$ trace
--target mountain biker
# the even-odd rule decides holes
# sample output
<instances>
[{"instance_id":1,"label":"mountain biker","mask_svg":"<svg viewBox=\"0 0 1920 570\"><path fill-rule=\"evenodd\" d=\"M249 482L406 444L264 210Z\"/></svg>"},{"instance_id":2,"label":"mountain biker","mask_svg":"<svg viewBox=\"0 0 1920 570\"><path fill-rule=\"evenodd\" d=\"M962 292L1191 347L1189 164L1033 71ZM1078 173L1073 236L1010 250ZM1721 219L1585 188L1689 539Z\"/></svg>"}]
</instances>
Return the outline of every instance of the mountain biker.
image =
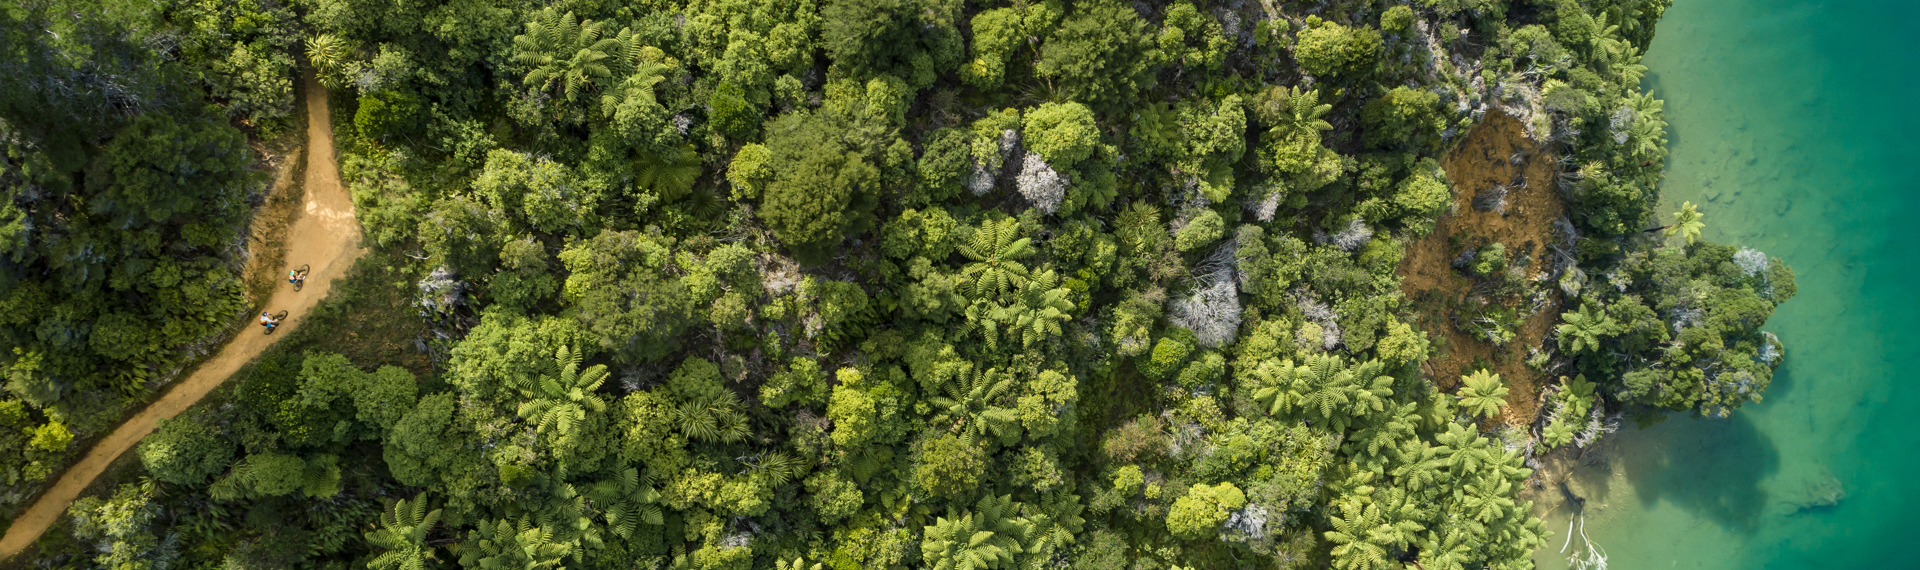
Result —
<instances>
[{"instance_id":1,"label":"mountain biker","mask_svg":"<svg viewBox=\"0 0 1920 570\"><path fill-rule=\"evenodd\" d=\"M290 270L288 276L289 283L297 285L306 278L298 270Z\"/></svg>"},{"instance_id":2,"label":"mountain biker","mask_svg":"<svg viewBox=\"0 0 1920 570\"><path fill-rule=\"evenodd\" d=\"M279 321L271 317L270 313L263 312L260 316L260 324L270 330L277 326Z\"/></svg>"}]
</instances>

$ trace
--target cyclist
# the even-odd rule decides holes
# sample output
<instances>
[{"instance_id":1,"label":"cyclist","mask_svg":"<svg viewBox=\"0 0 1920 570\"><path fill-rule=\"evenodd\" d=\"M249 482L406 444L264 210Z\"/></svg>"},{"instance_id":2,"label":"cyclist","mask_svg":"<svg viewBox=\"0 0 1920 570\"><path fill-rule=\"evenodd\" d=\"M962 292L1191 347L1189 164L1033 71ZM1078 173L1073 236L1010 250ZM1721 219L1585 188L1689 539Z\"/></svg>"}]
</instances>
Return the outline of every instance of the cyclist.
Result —
<instances>
[{"instance_id":1,"label":"cyclist","mask_svg":"<svg viewBox=\"0 0 1920 570\"><path fill-rule=\"evenodd\" d=\"M289 284L299 285L305 279L305 275L297 270L290 270L288 276Z\"/></svg>"},{"instance_id":2,"label":"cyclist","mask_svg":"<svg viewBox=\"0 0 1920 570\"><path fill-rule=\"evenodd\" d=\"M260 316L260 324L269 331L276 327L279 321L273 318L269 313L263 312Z\"/></svg>"}]
</instances>

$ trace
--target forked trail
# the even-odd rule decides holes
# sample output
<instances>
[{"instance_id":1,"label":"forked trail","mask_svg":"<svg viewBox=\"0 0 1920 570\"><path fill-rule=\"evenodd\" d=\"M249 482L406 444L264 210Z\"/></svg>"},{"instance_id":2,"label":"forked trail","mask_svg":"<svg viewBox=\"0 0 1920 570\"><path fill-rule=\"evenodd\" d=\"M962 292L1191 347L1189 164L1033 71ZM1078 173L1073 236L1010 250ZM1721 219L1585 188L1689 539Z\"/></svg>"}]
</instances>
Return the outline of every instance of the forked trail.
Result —
<instances>
[{"instance_id":1,"label":"forked trail","mask_svg":"<svg viewBox=\"0 0 1920 570\"><path fill-rule=\"evenodd\" d=\"M334 154L330 113L324 88L309 74L304 78L308 119L307 159L304 179L305 205L288 230L285 260L289 265L312 264L305 289L296 293L290 284L280 282L264 309L275 312L285 310L290 313L273 335L264 335L258 326L248 326L191 374L97 443L10 526L0 543L0 561L20 553L60 518L66 509L112 462L154 430L161 419L174 417L201 399L274 342L287 336L329 291L333 279L341 277L361 254L359 230L349 192L342 187Z\"/></svg>"}]
</instances>

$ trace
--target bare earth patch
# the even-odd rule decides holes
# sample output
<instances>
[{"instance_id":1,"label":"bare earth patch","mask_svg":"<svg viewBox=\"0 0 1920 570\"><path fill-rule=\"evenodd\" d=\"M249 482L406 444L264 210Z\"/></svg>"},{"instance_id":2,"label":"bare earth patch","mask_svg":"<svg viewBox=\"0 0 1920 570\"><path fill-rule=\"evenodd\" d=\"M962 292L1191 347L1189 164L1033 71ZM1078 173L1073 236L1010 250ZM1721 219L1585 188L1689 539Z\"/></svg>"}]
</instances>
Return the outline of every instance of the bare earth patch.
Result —
<instances>
[{"instance_id":1,"label":"bare earth patch","mask_svg":"<svg viewBox=\"0 0 1920 570\"><path fill-rule=\"evenodd\" d=\"M1550 283L1541 284L1550 294L1534 299L1491 291L1478 280L1457 270L1451 265L1463 252L1496 242L1506 245L1509 260L1531 259L1521 270L1529 281L1541 280L1550 266L1548 244L1554 241L1557 222L1565 215L1565 207L1554 187L1553 158L1527 139L1521 122L1493 110L1443 160L1454 194L1451 212L1441 216L1433 233L1411 244L1399 270L1402 291L1418 310L1418 325L1434 337L1441 351L1425 365L1440 387L1451 389L1458 385L1460 376L1473 372L1476 362L1487 363L1511 388L1502 422L1521 427L1530 424L1538 412L1542 377L1524 363L1530 350L1538 348L1557 320L1560 295ZM1495 304L1514 308L1522 316L1514 338L1501 346L1482 340L1460 325L1471 317L1460 309L1477 295ZM1474 208L1476 196L1482 203L1483 210ZM1503 199L1496 189L1506 187Z\"/></svg>"}]
</instances>

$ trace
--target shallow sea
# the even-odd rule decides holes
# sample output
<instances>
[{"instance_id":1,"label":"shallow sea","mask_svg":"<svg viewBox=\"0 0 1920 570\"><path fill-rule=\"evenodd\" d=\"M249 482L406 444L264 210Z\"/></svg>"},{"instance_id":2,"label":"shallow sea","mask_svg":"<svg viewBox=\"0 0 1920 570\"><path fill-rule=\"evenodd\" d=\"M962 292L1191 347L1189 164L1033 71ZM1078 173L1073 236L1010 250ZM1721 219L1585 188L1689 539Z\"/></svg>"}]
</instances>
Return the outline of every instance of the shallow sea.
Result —
<instances>
[{"instance_id":1,"label":"shallow sea","mask_svg":"<svg viewBox=\"0 0 1920 570\"><path fill-rule=\"evenodd\" d=\"M1701 206L1711 239L1757 248L1786 260L1798 271L1799 296L1783 306L1768 325L1788 346L1788 357L1762 403L1747 406L1725 421L1676 417L1646 430L1623 427L1603 477L1588 477L1587 536L1605 550L1614 569L1920 568L1912 530L1920 513L1920 325L1920 4L1909 0L1679 0L1667 13L1645 62L1653 70L1645 84L1665 100L1671 148L1662 212L1688 199ZM1545 570L1568 567L1558 549L1567 537L1568 515L1564 508L1548 515L1549 546L1535 556Z\"/></svg>"}]
</instances>

